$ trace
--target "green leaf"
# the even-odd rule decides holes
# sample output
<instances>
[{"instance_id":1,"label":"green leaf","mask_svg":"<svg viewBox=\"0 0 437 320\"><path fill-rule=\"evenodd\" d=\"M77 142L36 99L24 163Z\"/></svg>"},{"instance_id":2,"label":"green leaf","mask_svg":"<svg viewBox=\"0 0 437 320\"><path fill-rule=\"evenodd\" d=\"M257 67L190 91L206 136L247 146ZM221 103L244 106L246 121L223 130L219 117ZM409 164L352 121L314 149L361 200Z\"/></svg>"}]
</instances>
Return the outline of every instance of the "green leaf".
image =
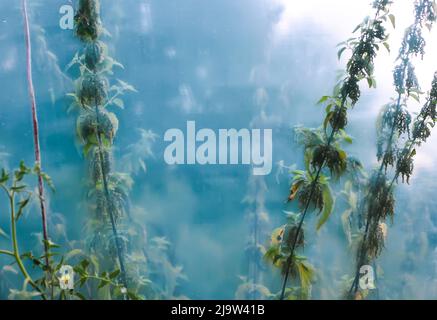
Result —
<instances>
[{"instance_id":1,"label":"green leaf","mask_svg":"<svg viewBox=\"0 0 437 320\"><path fill-rule=\"evenodd\" d=\"M334 112L329 112L325 118L323 125L324 130L326 130L327 127L329 122L333 116L334 114Z\"/></svg>"},{"instance_id":2,"label":"green leaf","mask_svg":"<svg viewBox=\"0 0 437 320\"><path fill-rule=\"evenodd\" d=\"M363 24L359 24L359 26L358 24L352 32L353 33L354 33L360 29L362 25Z\"/></svg>"},{"instance_id":3,"label":"green leaf","mask_svg":"<svg viewBox=\"0 0 437 320\"><path fill-rule=\"evenodd\" d=\"M73 98L75 101L79 101L79 100L78 96L74 93L67 93L66 96L69 97Z\"/></svg>"},{"instance_id":4,"label":"green leaf","mask_svg":"<svg viewBox=\"0 0 437 320\"><path fill-rule=\"evenodd\" d=\"M5 238L8 239L9 239L9 237L5 231L1 228L0 229L0 236Z\"/></svg>"},{"instance_id":5,"label":"green leaf","mask_svg":"<svg viewBox=\"0 0 437 320\"><path fill-rule=\"evenodd\" d=\"M369 88L372 88L373 85L372 78L368 77L366 78Z\"/></svg>"},{"instance_id":6,"label":"green leaf","mask_svg":"<svg viewBox=\"0 0 437 320\"><path fill-rule=\"evenodd\" d=\"M31 198L31 196L28 196L28 197L22 200L17 204L19 204L17 214L15 218L16 221L18 221L24 211L24 209L28 204Z\"/></svg>"},{"instance_id":7,"label":"green leaf","mask_svg":"<svg viewBox=\"0 0 437 320\"><path fill-rule=\"evenodd\" d=\"M127 292L128 297L132 300L141 300L141 297L140 297L136 294L130 291Z\"/></svg>"},{"instance_id":8,"label":"green leaf","mask_svg":"<svg viewBox=\"0 0 437 320\"><path fill-rule=\"evenodd\" d=\"M3 184L9 180L9 175L4 168L3 168L1 172L0 180L0 184Z\"/></svg>"},{"instance_id":9,"label":"green leaf","mask_svg":"<svg viewBox=\"0 0 437 320\"><path fill-rule=\"evenodd\" d=\"M43 240L43 242L45 245L46 243L49 249L54 248L60 248L61 246L55 243L50 240Z\"/></svg>"},{"instance_id":10,"label":"green leaf","mask_svg":"<svg viewBox=\"0 0 437 320\"><path fill-rule=\"evenodd\" d=\"M73 66L79 62L79 55L77 51L76 53L72 60L71 61L66 67L65 71L67 71Z\"/></svg>"},{"instance_id":11,"label":"green leaf","mask_svg":"<svg viewBox=\"0 0 437 320\"><path fill-rule=\"evenodd\" d=\"M112 103L116 106L122 109L124 109L124 103L122 99L117 98L113 100Z\"/></svg>"},{"instance_id":12,"label":"green leaf","mask_svg":"<svg viewBox=\"0 0 437 320\"><path fill-rule=\"evenodd\" d=\"M349 216L350 217L352 213L352 209L346 209L341 216L341 220L344 232L346 237L349 244L349 245L352 244L352 235L351 228L349 220Z\"/></svg>"},{"instance_id":13,"label":"green leaf","mask_svg":"<svg viewBox=\"0 0 437 320\"><path fill-rule=\"evenodd\" d=\"M85 270L86 270L90 263L87 259L83 259L85 260L82 260L80 264L84 271Z\"/></svg>"},{"instance_id":14,"label":"green leaf","mask_svg":"<svg viewBox=\"0 0 437 320\"><path fill-rule=\"evenodd\" d=\"M53 193L54 191L55 193L55 187L53 181L49 175L43 172L39 175L41 176L43 180Z\"/></svg>"},{"instance_id":15,"label":"green leaf","mask_svg":"<svg viewBox=\"0 0 437 320\"><path fill-rule=\"evenodd\" d=\"M11 188L12 191L17 192L22 192L26 187L26 185L19 185L21 186L16 186Z\"/></svg>"},{"instance_id":16,"label":"green leaf","mask_svg":"<svg viewBox=\"0 0 437 320\"><path fill-rule=\"evenodd\" d=\"M340 60L343 53L343 52L348 48L344 47L340 49L337 54L339 60Z\"/></svg>"},{"instance_id":17,"label":"green leaf","mask_svg":"<svg viewBox=\"0 0 437 320\"><path fill-rule=\"evenodd\" d=\"M87 157L91 149L94 145L94 144L89 142L84 146L83 150L84 156Z\"/></svg>"},{"instance_id":18,"label":"green leaf","mask_svg":"<svg viewBox=\"0 0 437 320\"><path fill-rule=\"evenodd\" d=\"M128 91L137 92L137 90L131 85L121 80L117 79L118 82L121 87L122 90L124 91Z\"/></svg>"},{"instance_id":19,"label":"green leaf","mask_svg":"<svg viewBox=\"0 0 437 320\"><path fill-rule=\"evenodd\" d=\"M112 279L116 278L120 273L120 270L118 269L109 274L109 278Z\"/></svg>"},{"instance_id":20,"label":"green leaf","mask_svg":"<svg viewBox=\"0 0 437 320\"><path fill-rule=\"evenodd\" d=\"M352 136L351 138L350 136L346 134L343 138L344 138L344 141L350 144L354 143L353 142Z\"/></svg>"},{"instance_id":21,"label":"green leaf","mask_svg":"<svg viewBox=\"0 0 437 320\"><path fill-rule=\"evenodd\" d=\"M411 93L408 95L418 102L420 102L420 99L418 95L414 93L409 92Z\"/></svg>"},{"instance_id":22,"label":"green leaf","mask_svg":"<svg viewBox=\"0 0 437 320\"><path fill-rule=\"evenodd\" d=\"M393 14L389 14L388 17L390 20L393 26L393 28L396 28L396 20L394 15Z\"/></svg>"},{"instance_id":23,"label":"green leaf","mask_svg":"<svg viewBox=\"0 0 437 320\"><path fill-rule=\"evenodd\" d=\"M66 254L65 259L65 260L69 261L68 260L78 255L84 254L82 253L84 252L80 249L74 249L70 251Z\"/></svg>"},{"instance_id":24,"label":"green leaf","mask_svg":"<svg viewBox=\"0 0 437 320\"><path fill-rule=\"evenodd\" d=\"M24 177L26 175L30 173L31 171L30 169L25 166L24 161L20 161L19 169L14 172L15 178L17 182L21 181Z\"/></svg>"},{"instance_id":25,"label":"green leaf","mask_svg":"<svg viewBox=\"0 0 437 320\"><path fill-rule=\"evenodd\" d=\"M331 214L333 210L334 201L332 195L329 185L324 185L323 188L323 198L324 204L323 211L317 223L317 225L316 229L319 230L326 222Z\"/></svg>"},{"instance_id":26,"label":"green leaf","mask_svg":"<svg viewBox=\"0 0 437 320\"><path fill-rule=\"evenodd\" d=\"M295 262L301 284L301 288L305 293L309 291L311 284L312 281L314 277L314 269L312 265L310 264L304 259L300 257L296 257L296 262Z\"/></svg>"},{"instance_id":27,"label":"green leaf","mask_svg":"<svg viewBox=\"0 0 437 320\"><path fill-rule=\"evenodd\" d=\"M109 283L109 281L107 280L101 280L99 284L98 289L100 289L108 285Z\"/></svg>"},{"instance_id":28,"label":"green leaf","mask_svg":"<svg viewBox=\"0 0 437 320\"><path fill-rule=\"evenodd\" d=\"M308 172L310 170L310 166L312 159L312 153L310 149L306 149L308 150L305 150L304 155L304 160L305 168Z\"/></svg>"},{"instance_id":29,"label":"green leaf","mask_svg":"<svg viewBox=\"0 0 437 320\"><path fill-rule=\"evenodd\" d=\"M331 97L324 95L326 96L322 96L318 102L317 103L317 104L321 104L329 99Z\"/></svg>"},{"instance_id":30,"label":"green leaf","mask_svg":"<svg viewBox=\"0 0 437 320\"><path fill-rule=\"evenodd\" d=\"M146 172L147 171L147 167L144 161L142 161L144 160L140 158L139 160L138 158L138 161L142 170L144 171L142 172Z\"/></svg>"},{"instance_id":31,"label":"green leaf","mask_svg":"<svg viewBox=\"0 0 437 320\"><path fill-rule=\"evenodd\" d=\"M46 173L42 171L40 166L38 165L40 164L36 164L33 170L36 174L42 178L42 179L52 191L53 192L55 192L55 188L52 180L50 176Z\"/></svg>"},{"instance_id":32,"label":"green leaf","mask_svg":"<svg viewBox=\"0 0 437 320\"><path fill-rule=\"evenodd\" d=\"M88 278L87 277L83 277L80 279L79 286L82 287L83 287L83 285L87 282ZM76 269L75 271L77 272Z\"/></svg>"},{"instance_id":33,"label":"green leaf","mask_svg":"<svg viewBox=\"0 0 437 320\"><path fill-rule=\"evenodd\" d=\"M390 53L390 48L388 43L387 42L383 42L384 47L386 48L389 53Z\"/></svg>"},{"instance_id":34,"label":"green leaf","mask_svg":"<svg viewBox=\"0 0 437 320\"><path fill-rule=\"evenodd\" d=\"M75 290L74 295L80 299L81 300L86 300L85 296L83 295L79 292L76 292Z\"/></svg>"}]
</instances>

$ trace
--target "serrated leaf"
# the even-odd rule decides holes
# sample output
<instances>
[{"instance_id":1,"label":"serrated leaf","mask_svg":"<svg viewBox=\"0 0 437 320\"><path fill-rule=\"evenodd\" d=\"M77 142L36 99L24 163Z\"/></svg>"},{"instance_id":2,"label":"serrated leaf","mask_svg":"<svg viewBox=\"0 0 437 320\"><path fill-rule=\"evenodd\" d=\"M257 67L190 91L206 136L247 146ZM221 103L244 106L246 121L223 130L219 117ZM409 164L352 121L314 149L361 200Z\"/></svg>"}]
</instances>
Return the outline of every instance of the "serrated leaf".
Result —
<instances>
[{"instance_id":1,"label":"serrated leaf","mask_svg":"<svg viewBox=\"0 0 437 320\"><path fill-rule=\"evenodd\" d=\"M324 205L323 207L323 211L317 223L316 227L317 231L325 224L331 214L333 210L334 201L332 195L329 185L325 185L323 188L323 194L322 192Z\"/></svg>"}]
</instances>

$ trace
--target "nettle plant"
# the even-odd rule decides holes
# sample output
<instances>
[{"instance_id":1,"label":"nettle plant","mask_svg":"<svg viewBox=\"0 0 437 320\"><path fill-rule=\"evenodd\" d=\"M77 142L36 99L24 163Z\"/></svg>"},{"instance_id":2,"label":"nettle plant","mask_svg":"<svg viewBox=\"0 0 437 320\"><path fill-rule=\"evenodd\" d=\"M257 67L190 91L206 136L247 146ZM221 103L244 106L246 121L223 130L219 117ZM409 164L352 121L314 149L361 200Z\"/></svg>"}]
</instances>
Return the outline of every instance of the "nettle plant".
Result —
<instances>
[{"instance_id":1,"label":"nettle plant","mask_svg":"<svg viewBox=\"0 0 437 320\"><path fill-rule=\"evenodd\" d=\"M53 182L47 174L41 171L37 164L31 169L21 162L18 168L12 171L2 169L0 175L0 187L8 202L11 235L0 229L0 235L11 241L11 249L0 249L0 254L9 257L12 261L10 266L16 274L20 274L24 279L22 289L10 289L9 299L30 299L39 298L44 300L51 299L69 300L74 299L94 299L85 288L91 285L97 285L99 290L108 287L120 296L123 292L135 298L135 294L125 291L125 289L116 279L120 272L118 268L110 272L99 272L94 268L89 267L92 259L84 256L77 260L78 249L73 250L64 255L60 253L63 248L49 240L45 245L50 253L39 255L31 251L21 252L18 234L18 223L24 219L24 214L39 195L32 192L27 182L32 176L40 176L49 187L54 190ZM64 264L72 263L74 259L76 263L72 267L76 274L75 279L72 273L63 273ZM29 264L32 269L28 270Z\"/></svg>"},{"instance_id":2,"label":"nettle plant","mask_svg":"<svg viewBox=\"0 0 437 320\"><path fill-rule=\"evenodd\" d=\"M48 238L47 227L45 212L44 183L53 189L53 184L49 176L41 170L41 165L39 145L38 126L35 97L32 80L30 35L26 1L23 0L23 14L25 22L29 92L31 98L34 132L36 163L33 168L29 168L22 161L17 169L11 172L2 169L0 177L0 186L7 200L10 216L10 236L4 231L0 229L0 235L11 240L11 250L0 250L0 254L10 257L13 262L6 267L14 274L21 274L24 279L24 283L21 290L10 288L9 299L28 299L38 297L42 299L94 299L101 291L108 290L112 293L112 297L128 297L132 299L139 298L133 291L127 290L125 284L119 281L120 270L116 268L108 269L112 272L99 271L100 267L94 256L88 256L68 242L69 252L63 256L61 247ZM30 205L34 201L39 202L43 219L43 238L44 250L43 254L37 254L31 251L21 253L18 235L18 223L24 219L24 211L31 210ZM31 176L38 177L38 189L36 195L26 183ZM63 222L57 223L53 234L60 233L67 239ZM95 287L97 291L90 291L90 287ZM125 89L116 88L115 91L119 92ZM77 274L75 278L70 271L74 271ZM28 271L28 265L32 266L31 272ZM122 82L120 86L129 86ZM35 281L34 276L38 277Z\"/></svg>"},{"instance_id":3,"label":"nettle plant","mask_svg":"<svg viewBox=\"0 0 437 320\"><path fill-rule=\"evenodd\" d=\"M397 98L382 108L377 124L377 156L380 166L371 174L365 193L362 208L361 208L365 223L360 231L359 242L356 259L357 270L348 294L349 298L361 299L369 294L368 290L359 288L359 270L364 265L369 265L379 257L383 249L387 230L386 219L393 221L395 210L395 203L394 188L400 177L403 182L408 183L413 172L413 160L416 153L416 147L425 141L431 135L431 128L435 125L436 83L437 78L434 78L427 100L420 112L414 119L406 106L410 97L418 101L421 94L418 80L415 74L412 59L418 56L423 58L425 46L425 41L421 33L424 27L431 28L436 19L437 7L435 1L425 0L416 0L415 5L415 22L406 31L400 50L398 58L399 63L395 68L393 73L395 90L397 94Z\"/></svg>"},{"instance_id":4,"label":"nettle plant","mask_svg":"<svg viewBox=\"0 0 437 320\"><path fill-rule=\"evenodd\" d=\"M69 109L78 111L77 126L77 135L83 147L83 152L88 161L89 171L89 207L91 215L87 220L86 228L88 236L88 246L101 267L106 268L118 264L120 271L118 279L129 292L141 292L146 294L149 290L150 282L145 276L144 272L146 260L143 251L145 232L140 224L130 223L129 218L129 194L133 184L133 180L129 175L115 170L112 148L119 126L117 116L108 109L113 106L123 109L124 103L121 97L125 92L136 92L134 87L120 80L115 84L110 84L108 77L113 74L113 67L124 67L108 55L108 49L104 42L100 40L102 35L107 32L102 26L100 15L100 5L98 0L81 0L75 16L75 34L84 44L83 49L75 55L68 67L78 66L80 77L75 81L76 91L68 95L74 100ZM109 291L107 299L113 295Z\"/></svg>"},{"instance_id":5,"label":"nettle plant","mask_svg":"<svg viewBox=\"0 0 437 320\"><path fill-rule=\"evenodd\" d=\"M150 299L173 298L180 280L186 280L181 267L173 265L168 256L169 242L164 238L155 237L148 245L146 228L134 218L136 214L141 214L141 209L131 205L129 196L134 182L131 176L135 171L124 173L116 170L113 155L113 147L119 124L116 114L108 109L112 107L124 109L123 95L128 92L136 92L136 88L118 78L115 83L110 83L109 76L113 75L113 67L124 68L121 64L108 55L108 49L100 37L110 34L103 28L100 16L100 4L98 0L80 0L75 17L75 34L83 43L83 49L76 54L67 68L77 67L79 76L75 82L76 92L68 94L73 100L69 110L78 112L76 131L89 167L88 184L88 204L90 215L87 219L85 230L87 236L86 241L92 260L92 270L111 269L115 264L119 266L120 273L116 279L127 289L124 298L145 298ZM146 168L142 158L147 151L138 152L138 146L130 145L124 159L127 169L134 163L138 162L141 167ZM143 131L143 139L139 142L148 149L156 136L150 131ZM112 292L108 286L106 292L98 296L107 299L121 297L116 293ZM91 291L100 289L93 286ZM134 148L134 154L130 149Z\"/></svg>"},{"instance_id":6,"label":"nettle plant","mask_svg":"<svg viewBox=\"0 0 437 320\"><path fill-rule=\"evenodd\" d=\"M265 267L263 263L263 258L266 252L265 241L268 237L268 231L269 216L265 204L265 194L267 190L267 186L264 178L259 176L250 175L247 186L248 191L242 202L247 206L247 211L245 219L249 228L249 235L245 249L245 256L247 262L244 275L239 277L241 282L235 293L236 300L260 300L269 298L271 295L270 290L264 285Z\"/></svg>"},{"instance_id":7,"label":"nettle plant","mask_svg":"<svg viewBox=\"0 0 437 320\"><path fill-rule=\"evenodd\" d=\"M361 34L340 44L339 57L347 50L351 50L351 56L347 64L346 73L337 84L331 96L324 96L320 99L319 104L326 104L326 116L320 129L297 128L296 133L298 140L304 147L305 170L293 172L294 176L290 190L289 201L297 201L300 213L294 215L286 225L275 231L280 235L272 241L271 247L267 252L266 256L277 267L281 269L283 276L282 290L279 295L280 299L288 298L293 299L295 290L287 287L289 277L295 279L299 274L301 284L298 298L308 298L310 291L310 284L313 280L314 271L302 256L296 255L296 250L303 248L304 244L303 223L308 212L315 212L320 215L317 224L317 229L321 228L328 219L333 209L333 199L330 186L330 180L336 180L348 171L348 165L352 163L346 152L342 149L344 142L350 143L351 139L344 130L347 125L347 111L358 103L361 93L359 83L363 80L367 81L369 87L375 87L376 83L373 77L374 59L381 46L388 47L386 30L383 25L385 21L391 20L394 25L394 16L389 13L390 0L378 0L373 2L373 7L376 11L374 18L367 18L353 31Z\"/></svg>"}]
</instances>

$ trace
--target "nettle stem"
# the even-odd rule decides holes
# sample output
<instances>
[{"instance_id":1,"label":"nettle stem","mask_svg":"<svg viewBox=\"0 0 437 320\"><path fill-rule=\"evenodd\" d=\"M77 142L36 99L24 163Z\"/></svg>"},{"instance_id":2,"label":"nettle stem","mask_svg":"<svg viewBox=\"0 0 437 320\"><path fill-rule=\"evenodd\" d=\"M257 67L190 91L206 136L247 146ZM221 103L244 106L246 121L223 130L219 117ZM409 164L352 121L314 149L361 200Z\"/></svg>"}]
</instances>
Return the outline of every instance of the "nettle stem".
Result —
<instances>
[{"instance_id":1,"label":"nettle stem","mask_svg":"<svg viewBox=\"0 0 437 320\"><path fill-rule=\"evenodd\" d=\"M322 164L319 168L316 173L315 179L313 180L312 185L309 196L307 199L301 218L298 225L297 231L294 237L290 254L286 261L286 265L285 274L282 286L280 300L283 300L285 296L285 292L288 279L293 258L294 258L294 253L296 246L303 224L305 218L307 213L314 194L317 183L320 177L321 173L326 161L326 157L325 157ZM327 144L328 148L331 144L337 131L338 122L340 117L338 113L334 122L334 126L328 139ZM342 106L343 108L346 101L345 96L342 100Z\"/></svg>"},{"instance_id":2,"label":"nettle stem","mask_svg":"<svg viewBox=\"0 0 437 320\"><path fill-rule=\"evenodd\" d=\"M9 199L10 211L11 229L11 233L13 252L1 250L0 253L6 254L10 256L14 257L20 271L24 277L26 282L30 284L32 288L41 294L42 299L47 300L46 296L43 292L31 277L25 267L20 255L18 244L17 235L16 221L15 204L15 193L12 189L12 191L6 193Z\"/></svg>"},{"instance_id":3,"label":"nettle stem","mask_svg":"<svg viewBox=\"0 0 437 320\"><path fill-rule=\"evenodd\" d=\"M294 237L292 242L291 251L286 261L285 272L281 291L280 300L283 300L285 296L285 292L288 281L290 270L294 257L294 255L298 239L302 229L305 218L307 214L318 183L322 172L326 164L327 159L327 155L324 155L322 162L315 174L315 178L313 179L309 195L306 200L303 212L298 225L297 230ZM327 140L326 145L328 149L334 141L335 135L339 131L339 127L340 113L338 112L335 117L333 123L332 127L331 132ZM371 28L373 27L369 27L360 37L360 42L365 41L370 36ZM341 98L341 103L339 109L345 108L348 94L343 92L342 91ZM378 7L375 14L374 21L377 19L382 8ZM354 50L352 56L353 58L356 53L356 50ZM353 75L349 74L349 77L356 77Z\"/></svg>"},{"instance_id":4,"label":"nettle stem","mask_svg":"<svg viewBox=\"0 0 437 320\"><path fill-rule=\"evenodd\" d=\"M128 288L127 284L125 264L124 262L123 249L119 237L115 219L114 214L113 205L110 193L108 183L108 179L104 167L103 145L102 140L100 134L100 112L97 103L95 103L96 120L97 124L96 133L98 145L98 154L101 172L102 172L102 179L105 197L107 211L110 219L113 235L115 239L116 248L117 252L118 260L120 267L121 275L121 279L123 284L126 289Z\"/></svg>"},{"instance_id":5,"label":"nettle stem","mask_svg":"<svg viewBox=\"0 0 437 320\"><path fill-rule=\"evenodd\" d=\"M27 8L27 0L22 0L22 7L23 11L24 25L26 48L26 65L27 73L28 91L31 104L31 108L33 129L34 148L36 167L37 165L41 171L42 167L40 145L38 120L37 109L34 87L32 77L32 49L31 44L29 22ZM47 277L50 278L49 249L49 239L47 221L46 206L44 196L44 185L42 176L38 173L37 177L38 183L38 195L40 206L44 244L45 260Z\"/></svg>"},{"instance_id":6,"label":"nettle stem","mask_svg":"<svg viewBox=\"0 0 437 320\"><path fill-rule=\"evenodd\" d=\"M413 51L408 46L408 52L404 46L401 50L400 58L402 59L401 76L400 78L401 86L398 90L398 95L395 108L395 113L391 125L390 132L385 150L382 157L392 150L394 142L396 130L396 125L402 112L401 105L402 96L406 93L409 95L409 90L405 84L408 65L413 55L418 53ZM355 277L348 294L352 293L357 294L358 289L360 269L363 263L367 260L366 243L369 237L371 220L368 215L364 233L357 256L357 263ZM396 169L394 175L389 184L388 188L386 188L383 194L382 201L379 206L380 208L382 203L384 207L388 199L389 195L401 172L400 171L396 163ZM417 138L412 139L408 139L403 149L407 151L405 154L410 154L417 142ZM420 6L416 6L416 19L414 23L410 28L412 29L423 25L422 24ZM380 222L382 216L385 212L377 211L372 202L370 207L367 211L368 213L376 211L376 220L374 221ZM387 167L387 165L383 158L377 172L377 178L380 179ZM424 117L419 124L423 126L426 122L426 117ZM372 261L374 266L377 256L369 259ZM406 33L404 41L408 41ZM385 176L384 178L384 183L387 183ZM403 159L401 158L396 160L397 162ZM427 103L433 98L430 97ZM422 57L424 53L422 50ZM431 18L431 24L433 21Z\"/></svg>"},{"instance_id":7,"label":"nettle stem","mask_svg":"<svg viewBox=\"0 0 437 320\"><path fill-rule=\"evenodd\" d=\"M359 279L361 264L365 259L366 252L365 251L365 245L369 232L370 223L370 219L367 219L365 227L365 231L361 243L359 253L358 252L359 257L355 274L354 280L349 291L349 294L356 293L358 289ZM400 105L401 104L402 92L399 92L397 98L395 120L394 118L393 123L396 123L396 120L399 115ZM392 146L395 130L394 124L391 129L390 135L388 141L388 146L387 144L386 153ZM402 78L404 82L405 77L405 73L409 59L403 59L403 63ZM381 162L380 166L378 170L378 177L382 176L384 169L384 162ZM390 188L387 190L390 190L394 182L395 178L394 178L390 185ZM384 195L384 203L388 195L387 192Z\"/></svg>"}]
</instances>

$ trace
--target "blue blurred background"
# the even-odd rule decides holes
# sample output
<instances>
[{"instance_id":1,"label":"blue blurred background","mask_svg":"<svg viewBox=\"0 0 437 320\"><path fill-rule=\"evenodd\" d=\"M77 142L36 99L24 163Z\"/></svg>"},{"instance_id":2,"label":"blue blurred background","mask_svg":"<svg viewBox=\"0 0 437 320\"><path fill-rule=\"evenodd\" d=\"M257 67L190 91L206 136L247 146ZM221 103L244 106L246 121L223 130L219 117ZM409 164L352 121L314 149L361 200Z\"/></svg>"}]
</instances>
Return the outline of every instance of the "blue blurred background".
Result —
<instances>
[{"instance_id":1,"label":"blue blurred background","mask_svg":"<svg viewBox=\"0 0 437 320\"><path fill-rule=\"evenodd\" d=\"M244 200L250 184L251 168L246 166L168 166L163 160L164 132L170 128L185 128L187 120L195 120L198 128L273 128L273 171L266 178L263 202L271 230L285 222L284 210L295 209L285 205L289 184L288 165L302 166L302 149L293 141L292 128L296 125L317 126L322 122L323 110L314 103L322 96L331 92L338 70L344 67L345 60L338 61L336 44L350 37L355 26L372 11L368 0L306 0L102 0L102 21L112 36L105 39L111 54L126 67L117 70L114 76L135 86L139 92L125 96L125 110L115 110L120 120L115 153L117 165L121 170L131 170L135 180L131 201L144 212L141 217L151 236L164 236L172 243L170 256L175 265L181 265L186 278L178 289L178 293L197 299L232 299L245 267L244 249L249 233L246 219L247 205ZM29 0L35 82L40 124L43 165L56 184L56 193L50 196L50 214L64 216L70 239L79 239L87 216L81 205L84 198L85 163L75 136L75 116L67 114L69 102L65 94L72 91L75 74L64 70L80 47L71 30L61 30L59 7L73 3L66 0ZM410 185L397 188L397 216L389 231L387 249L380 261L384 274L384 293L388 298L437 298L437 273L436 153L437 139L435 135L418 152L415 175ZM25 49L20 1L2 0L0 6L0 166L13 167L23 158L28 164L33 162L33 141L25 72ZM392 7L398 23L390 39L392 54L382 51L376 62L377 90L364 89L362 100L351 113L349 131L355 142L348 150L370 169L376 164L375 121L380 107L394 95L391 72L404 29L413 21L413 1L399 1ZM317 298L338 298L342 275L350 274L353 267L353 254L349 252L341 229L340 212L335 212L327 226L317 234L312 219L307 222L309 237L305 253L323 275L319 277ZM415 63L422 89L428 90L437 67L437 41L428 41L424 60L417 59ZM31 210L19 228L23 243L34 244L39 232L39 215L37 210ZM8 229L5 200L0 197L0 226ZM127 167L135 157L143 158L148 170ZM280 277L276 274L267 285L273 292L279 288ZM413 265L405 268L404 261L413 260ZM427 40L437 35L426 33Z\"/></svg>"}]
</instances>

